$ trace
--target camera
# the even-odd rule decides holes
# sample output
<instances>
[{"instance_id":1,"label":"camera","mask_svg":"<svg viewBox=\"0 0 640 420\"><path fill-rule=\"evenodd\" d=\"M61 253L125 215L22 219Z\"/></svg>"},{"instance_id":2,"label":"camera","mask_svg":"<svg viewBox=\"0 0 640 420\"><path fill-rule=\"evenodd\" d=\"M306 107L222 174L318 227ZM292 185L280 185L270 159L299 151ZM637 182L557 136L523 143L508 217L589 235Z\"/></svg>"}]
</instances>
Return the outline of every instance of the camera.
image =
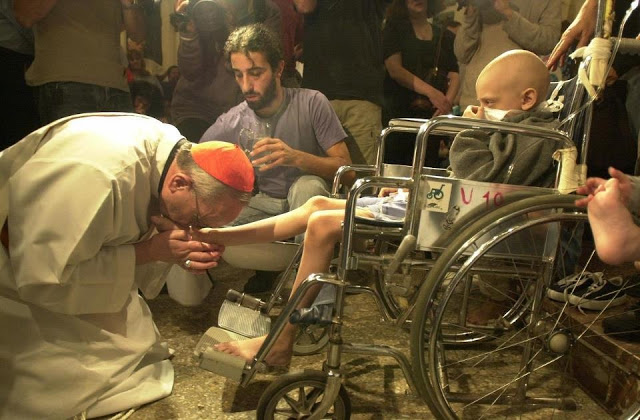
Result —
<instances>
[{"instance_id":1,"label":"camera","mask_svg":"<svg viewBox=\"0 0 640 420\"><path fill-rule=\"evenodd\" d=\"M226 10L216 0L190 0L183 12L175 12L170 15L170 22L176 31L185 32L188 24L191 20L198 32L213 32L221 29L225 27L226 15Z\"/></svg>"}]
</instances>

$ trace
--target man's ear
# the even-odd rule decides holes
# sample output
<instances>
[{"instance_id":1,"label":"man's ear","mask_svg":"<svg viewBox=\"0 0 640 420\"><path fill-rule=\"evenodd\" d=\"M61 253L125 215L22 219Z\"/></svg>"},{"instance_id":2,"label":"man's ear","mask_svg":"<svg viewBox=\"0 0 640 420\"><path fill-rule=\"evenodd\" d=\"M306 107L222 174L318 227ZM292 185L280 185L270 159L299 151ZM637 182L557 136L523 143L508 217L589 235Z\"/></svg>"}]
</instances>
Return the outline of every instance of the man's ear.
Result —
<instances>
[{"instance_id":1,"label":"man's ear","mask_svg":"<svg viewBox=\"0 0 640 420\"><path fill-rule=\"evenodd\" d=\"M278 65L276 73L278 80L280 79L283 73L285 64L284 60L280 60L278 64Z\"/></svg>"},{"instance_id":2,"label":"man's ear","mask_svg":"<svg viewBox=\"0 0 640 420\"><path fill-rule=\"evenodd\" d=\"M175 172L171 177L169 183L169 190L173 193L182 190L190 190L192 187L193 181L190 176L182 172Z\"/></svg>"},{"instance_id":3,"label":"man's ear","mask_svg":"<svg viewBox=\"0 0 640 420\"><path fill-rule=\"evenodd\" d=\"M522 103L521 108L524 111L530 111L536 106L538 98L538 94L535 88L528 88L522 93L521 100Z\"/></svg>"}]
</instances>

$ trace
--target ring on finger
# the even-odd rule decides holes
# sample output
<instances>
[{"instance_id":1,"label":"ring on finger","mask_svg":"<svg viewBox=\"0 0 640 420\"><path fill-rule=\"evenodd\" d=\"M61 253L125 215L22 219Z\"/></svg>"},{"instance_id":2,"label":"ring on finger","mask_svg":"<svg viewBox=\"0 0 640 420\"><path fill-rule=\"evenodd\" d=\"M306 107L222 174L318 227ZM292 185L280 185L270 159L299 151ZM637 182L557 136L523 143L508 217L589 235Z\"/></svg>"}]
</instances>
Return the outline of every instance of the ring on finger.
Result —
<instances>
[{"instance_id":1,"label":"ring on finger","mask_svg":"<svg viewBox=\"0 0 640 420\"><path fill-rule=\"evenodd\" d=\"M185 268L190 268L192 261L190 259L186 259L183 264Z\"/></svg>"}]
</instances>

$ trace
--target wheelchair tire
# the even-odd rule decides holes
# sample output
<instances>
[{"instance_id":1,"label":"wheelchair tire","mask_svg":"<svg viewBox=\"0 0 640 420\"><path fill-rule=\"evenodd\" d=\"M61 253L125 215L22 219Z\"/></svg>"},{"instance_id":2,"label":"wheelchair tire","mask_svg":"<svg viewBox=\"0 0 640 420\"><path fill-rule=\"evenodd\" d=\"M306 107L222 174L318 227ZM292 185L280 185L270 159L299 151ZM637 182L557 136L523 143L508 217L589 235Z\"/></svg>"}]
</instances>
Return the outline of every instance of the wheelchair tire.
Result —
<instances>
[{"instance_id":1,"label":"wheelchair tire","mask_svg":"<svg viewBox=\"0 0 640 420\"><path fill-rule=\"evenodd\" d=\"M322 399L326 385L327 377L325 373L320 371L305 371L287 374L277 378L266 388L259 401L256 413L256 418L261 420L294 419L304 419L309 417ZM341 385L340 389L332 408L323 418L342 420L349 420L351 412L351 403L345 388Z\"/></svg>"},{"instance_id":2,"label":"wheelchair tire","mask_svg":"<svg viewBox=\"0 0 640 420\"><path fill-rule=\"evenodd\" d=\"M598 417L593 411L595 405L576 403L573 393L578 385L568 374L575 359L572 355L584 340L586 347L595 334L601 334L596 323L603 317L601 312L589 315L585 324L577 322L576 308L566 303L557 302L547 297L548 286L554 281L581 270L569 263L572 250L571 241L578 240L583 258L576 262L589 264L584 270L599 271L603 263L584 255L583 228L587 221L586 210L574 207L576 197L551 194L527 199L501 207L472 223L457 236L436 262L419 293L411 331L411 356L417 387L436 417L445 419L509 417L520 415L524 410L529 415L556 418L558 410L585 410L575 414L575 418ZM490 278L501 277L509 283L519 285L518 299L529 298L530 304L521 306L522 314L512 322L500 317L490 326L470 325L466 314L473 301L480 307L488 302L481 294L470 292L469 277L479 284L485 282L483 276ZM483 342L472 341L451 342L450 330L468 332L473 337L485 335Z\"/></svg>"}]
</instances>

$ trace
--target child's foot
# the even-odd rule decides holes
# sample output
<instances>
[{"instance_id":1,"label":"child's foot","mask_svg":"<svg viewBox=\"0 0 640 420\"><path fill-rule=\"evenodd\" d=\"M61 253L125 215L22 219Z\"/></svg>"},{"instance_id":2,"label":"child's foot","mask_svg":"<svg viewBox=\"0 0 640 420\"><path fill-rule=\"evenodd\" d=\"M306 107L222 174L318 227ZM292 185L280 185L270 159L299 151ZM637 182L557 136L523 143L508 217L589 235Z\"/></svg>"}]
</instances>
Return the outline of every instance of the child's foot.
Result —
<instances>
[{"instance_id":1,"label":"child's foot","mask_svg":"<svg viewBox=\"0 0 640 420\"><path fill-rule=\"evenodd\" d=\"M218 343L214 347L216 350L243 358L246 362L251 362L264 343L266 336L259 337L245 340ZM291 360L292 354L292 350L287 347L281 347L276 343L265 359L265 363L272 366L287 366Z\"/></svg>"},{"instance_id":2,"label":"child's foot","mask_svg":"<svg viewBox=\"0 0 640 420\"><path fill-rule=\"evenodd\" d=\"M622 201L617 179L611 178L605 184L603 190L596 193L588 206L588 215L595 242L598 255L603 262L614 265L633 260L634 256L630 246L639 229L633 222L631 214Z\"/></svg>"},{"instance_id":3,"label":"child's foot","mask_svg":"<svg viewBox=\"0 0 640 420\"><path fill-rule=\"evenodd\" d=\"M489 299L485 300L476 305L469 308L466 319L467 324L482 326L486 326L491 321L499 318L506 313L508 309L507 306L508 302L514 303L511 301L500 302Z\"/></svg>"}]
</instances>

